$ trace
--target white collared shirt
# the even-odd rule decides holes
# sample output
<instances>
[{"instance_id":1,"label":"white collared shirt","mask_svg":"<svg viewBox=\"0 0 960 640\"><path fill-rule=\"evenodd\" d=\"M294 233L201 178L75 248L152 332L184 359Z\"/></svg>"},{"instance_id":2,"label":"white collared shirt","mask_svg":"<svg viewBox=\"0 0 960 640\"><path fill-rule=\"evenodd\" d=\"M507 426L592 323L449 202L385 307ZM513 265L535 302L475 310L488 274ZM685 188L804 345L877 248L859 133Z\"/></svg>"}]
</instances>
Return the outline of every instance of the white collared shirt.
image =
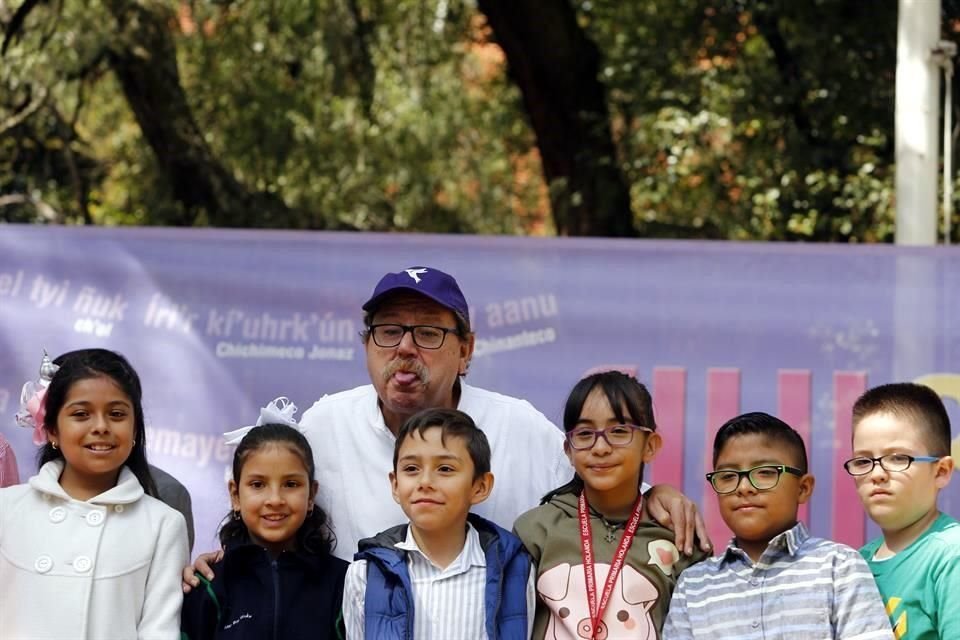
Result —
<instances>
[{"instance_id":1,"label":"white collared shirt","mask_svg":"<svg viewBox=\"0 0 960 640\"><path fill-rule=\"evenodd\" d=\"M404 541L396 543L395 547L407 552L406 561L413 590L414 608L414 637L418 640L486 640L484 595L486 578L486 559L476 529L468 523L465 545L458 556L445 568L438 567L420 550L409 527ZM350 565L345 578L343 602L344 621L348 640L364 640L364 603L367 581L366 560L359 560ZM535 568L531 567L526 592L528 619L528 638L532 630L536 595L534 582Z\"/></svg>"},{"instance_id":2,"label":"white collared shirt","mask_svg":"<svg viewBox=\"0 0 960 640\"><path fill-rule=\"evenodd\" d=\"M348 561L352 560L360 540L374 535L404 521L406 517L392 496L389 474L393 469L394 434L385 425L375 389L372 384L322 397L302 415L300 425L313 450L319 485L317 502L329 516L337 541L334 555ZM526 401L470 386L462 382L458 409L470 415L486 435L492 451L491 468L497 482L489 498L470 510L510 531L518 515L538 505L542 496L570 480L574 472L563 450L564 433Z\"/></svg>"}]
</instances>

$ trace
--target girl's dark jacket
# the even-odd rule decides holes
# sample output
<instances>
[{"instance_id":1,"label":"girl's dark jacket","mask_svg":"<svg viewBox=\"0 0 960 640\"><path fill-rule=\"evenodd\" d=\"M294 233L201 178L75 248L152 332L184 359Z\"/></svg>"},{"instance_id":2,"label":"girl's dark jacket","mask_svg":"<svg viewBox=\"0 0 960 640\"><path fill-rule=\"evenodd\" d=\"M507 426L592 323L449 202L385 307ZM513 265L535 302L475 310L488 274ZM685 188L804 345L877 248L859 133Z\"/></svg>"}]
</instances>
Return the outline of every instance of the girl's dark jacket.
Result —
<instances>
[{"instance_id":1,"label":"girl's dark jacket","mask_svg":"<svg viewBox=\"0 0 960 640\"><path fill-rule=\"evenodd\" d=\"M255 544L249 543L228 547L223 559L211 566L215 576L211 582L197 574L202 583L185 596L181 620L181 640L319 640L343 638L342 621L340 617L344 580L348 563L333 556L287 551L272 560L267 550Z\"/></svg>"}]
</instances>

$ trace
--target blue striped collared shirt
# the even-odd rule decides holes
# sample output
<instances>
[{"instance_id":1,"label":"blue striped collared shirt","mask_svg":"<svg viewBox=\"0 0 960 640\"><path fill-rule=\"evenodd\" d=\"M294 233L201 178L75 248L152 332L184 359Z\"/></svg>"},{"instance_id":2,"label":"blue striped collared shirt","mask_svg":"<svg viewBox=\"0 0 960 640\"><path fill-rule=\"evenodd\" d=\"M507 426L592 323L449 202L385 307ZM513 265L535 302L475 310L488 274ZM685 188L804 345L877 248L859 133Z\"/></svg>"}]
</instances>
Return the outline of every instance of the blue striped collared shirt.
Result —
<instances>
[{"instance_id":1,"label":"blue striped collared shirt","mask_svg":"<svg viewBox=\"0 0 960 640\"><path fill-rule=\"evenodd\" d=\"M468 522L465 545L458 557L446 568L437 567L419 548L413 535L411 526L407 528L406 540L394 544L398 548L407 551L407 564L413 589L414 607L414 639L419 640L486 640L485 607L486 559L477 530ZM366 588L366 560L358 560L349 566L345 578L343 612L347 640L377 640L365 639L364 622L364 603ZM532 566L526 589L528 619L528 635L532 630L536 598L534 578L536 568Z\"/></svg>"},{"instance_id":2,"label":"blue striped collared shirt","mask_svg":"<svg viewBox=\"0 0 960 640\"><path fill-rule=\"evenodd\" d=\"M890 640L893 635L881 598L869 568L858 552L842 544L811 536L803 524L799 523L792 528L774 537L756 564L732 541L723 554L687 568L681 575L674 591L662 635L663 640L705 639L768 640Z\"/></svg>"}]
</instances>

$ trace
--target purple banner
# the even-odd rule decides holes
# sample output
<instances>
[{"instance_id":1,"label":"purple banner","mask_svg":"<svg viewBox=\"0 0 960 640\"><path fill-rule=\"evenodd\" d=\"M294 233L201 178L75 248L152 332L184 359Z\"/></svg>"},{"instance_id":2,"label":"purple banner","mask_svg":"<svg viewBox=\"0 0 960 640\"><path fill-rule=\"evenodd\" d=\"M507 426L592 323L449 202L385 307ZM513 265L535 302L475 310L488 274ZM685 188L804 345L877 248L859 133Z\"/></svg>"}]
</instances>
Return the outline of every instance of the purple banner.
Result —
<instances>
[{"instance_id":1,"label":"purple banner","mask_svg":"<svg viewBox=\"0 0 960 640\"><path fill-rule=\"evenodd\" d=\"M231 453L219 433L253 422L264 402L286 394L304 411L320 396L366 383L360 307L383 272L428 264L455 274L467 296L479 341L468 377L473 384L527 399L558 423L567 391L588 369L613 366L633 372L653 388L659 424L667 443L648 479L676 484L702 504L718 543L726 536L704 478L715 428L738 411L761 410L782 415L806 437L818 488L805 516L816 533L856 545L877 531L866 524L851 481L838 465L850 452L849 407L863 388L896 380L924 380L944 396L954 425L953 455L960 455L960 257L956 249L805 245L200 230L71 228L6 225L0 233L0 430L15 447L22 480L35 473L35 452L29 431L13 426L22 383L36 375L42 348L54 355L79 347L102 346L125 353L143 377L151 462L177 476L193 493L198 551L213 548L216 525L228 509L225 482ZM960 516L960 479L941 495L941 508Z\"/></svg>"}]
</instances>

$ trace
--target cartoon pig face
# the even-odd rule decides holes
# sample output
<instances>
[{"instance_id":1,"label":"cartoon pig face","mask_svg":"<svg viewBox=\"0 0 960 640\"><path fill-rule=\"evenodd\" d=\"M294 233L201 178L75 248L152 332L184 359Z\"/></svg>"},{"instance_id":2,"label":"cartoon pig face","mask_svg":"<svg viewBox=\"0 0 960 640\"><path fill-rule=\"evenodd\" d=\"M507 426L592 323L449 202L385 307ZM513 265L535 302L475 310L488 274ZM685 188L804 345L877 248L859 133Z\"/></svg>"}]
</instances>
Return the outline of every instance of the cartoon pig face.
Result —
<instances>
[{"instance_id":1,"label":"cartoon pig face","mask_svg":"<svg viewBox=\"0 0 960 640\"><path fill-rule=\"evenodd\" d=\"M584 568L582 564L572 565L565 563L556 566L543 573L537 581L537 590L542 600L553 613L546 630L546 640L590 640L593 631L588 605ZM655 605L660 594L654 585L644 576L628 565L624 565L616 581L611 597L595 635L596 640L656 640L657 634L649 611ZM598 601L611 566L607 564L596 563L595 568Z\"/></svg>"}]
</instances>

